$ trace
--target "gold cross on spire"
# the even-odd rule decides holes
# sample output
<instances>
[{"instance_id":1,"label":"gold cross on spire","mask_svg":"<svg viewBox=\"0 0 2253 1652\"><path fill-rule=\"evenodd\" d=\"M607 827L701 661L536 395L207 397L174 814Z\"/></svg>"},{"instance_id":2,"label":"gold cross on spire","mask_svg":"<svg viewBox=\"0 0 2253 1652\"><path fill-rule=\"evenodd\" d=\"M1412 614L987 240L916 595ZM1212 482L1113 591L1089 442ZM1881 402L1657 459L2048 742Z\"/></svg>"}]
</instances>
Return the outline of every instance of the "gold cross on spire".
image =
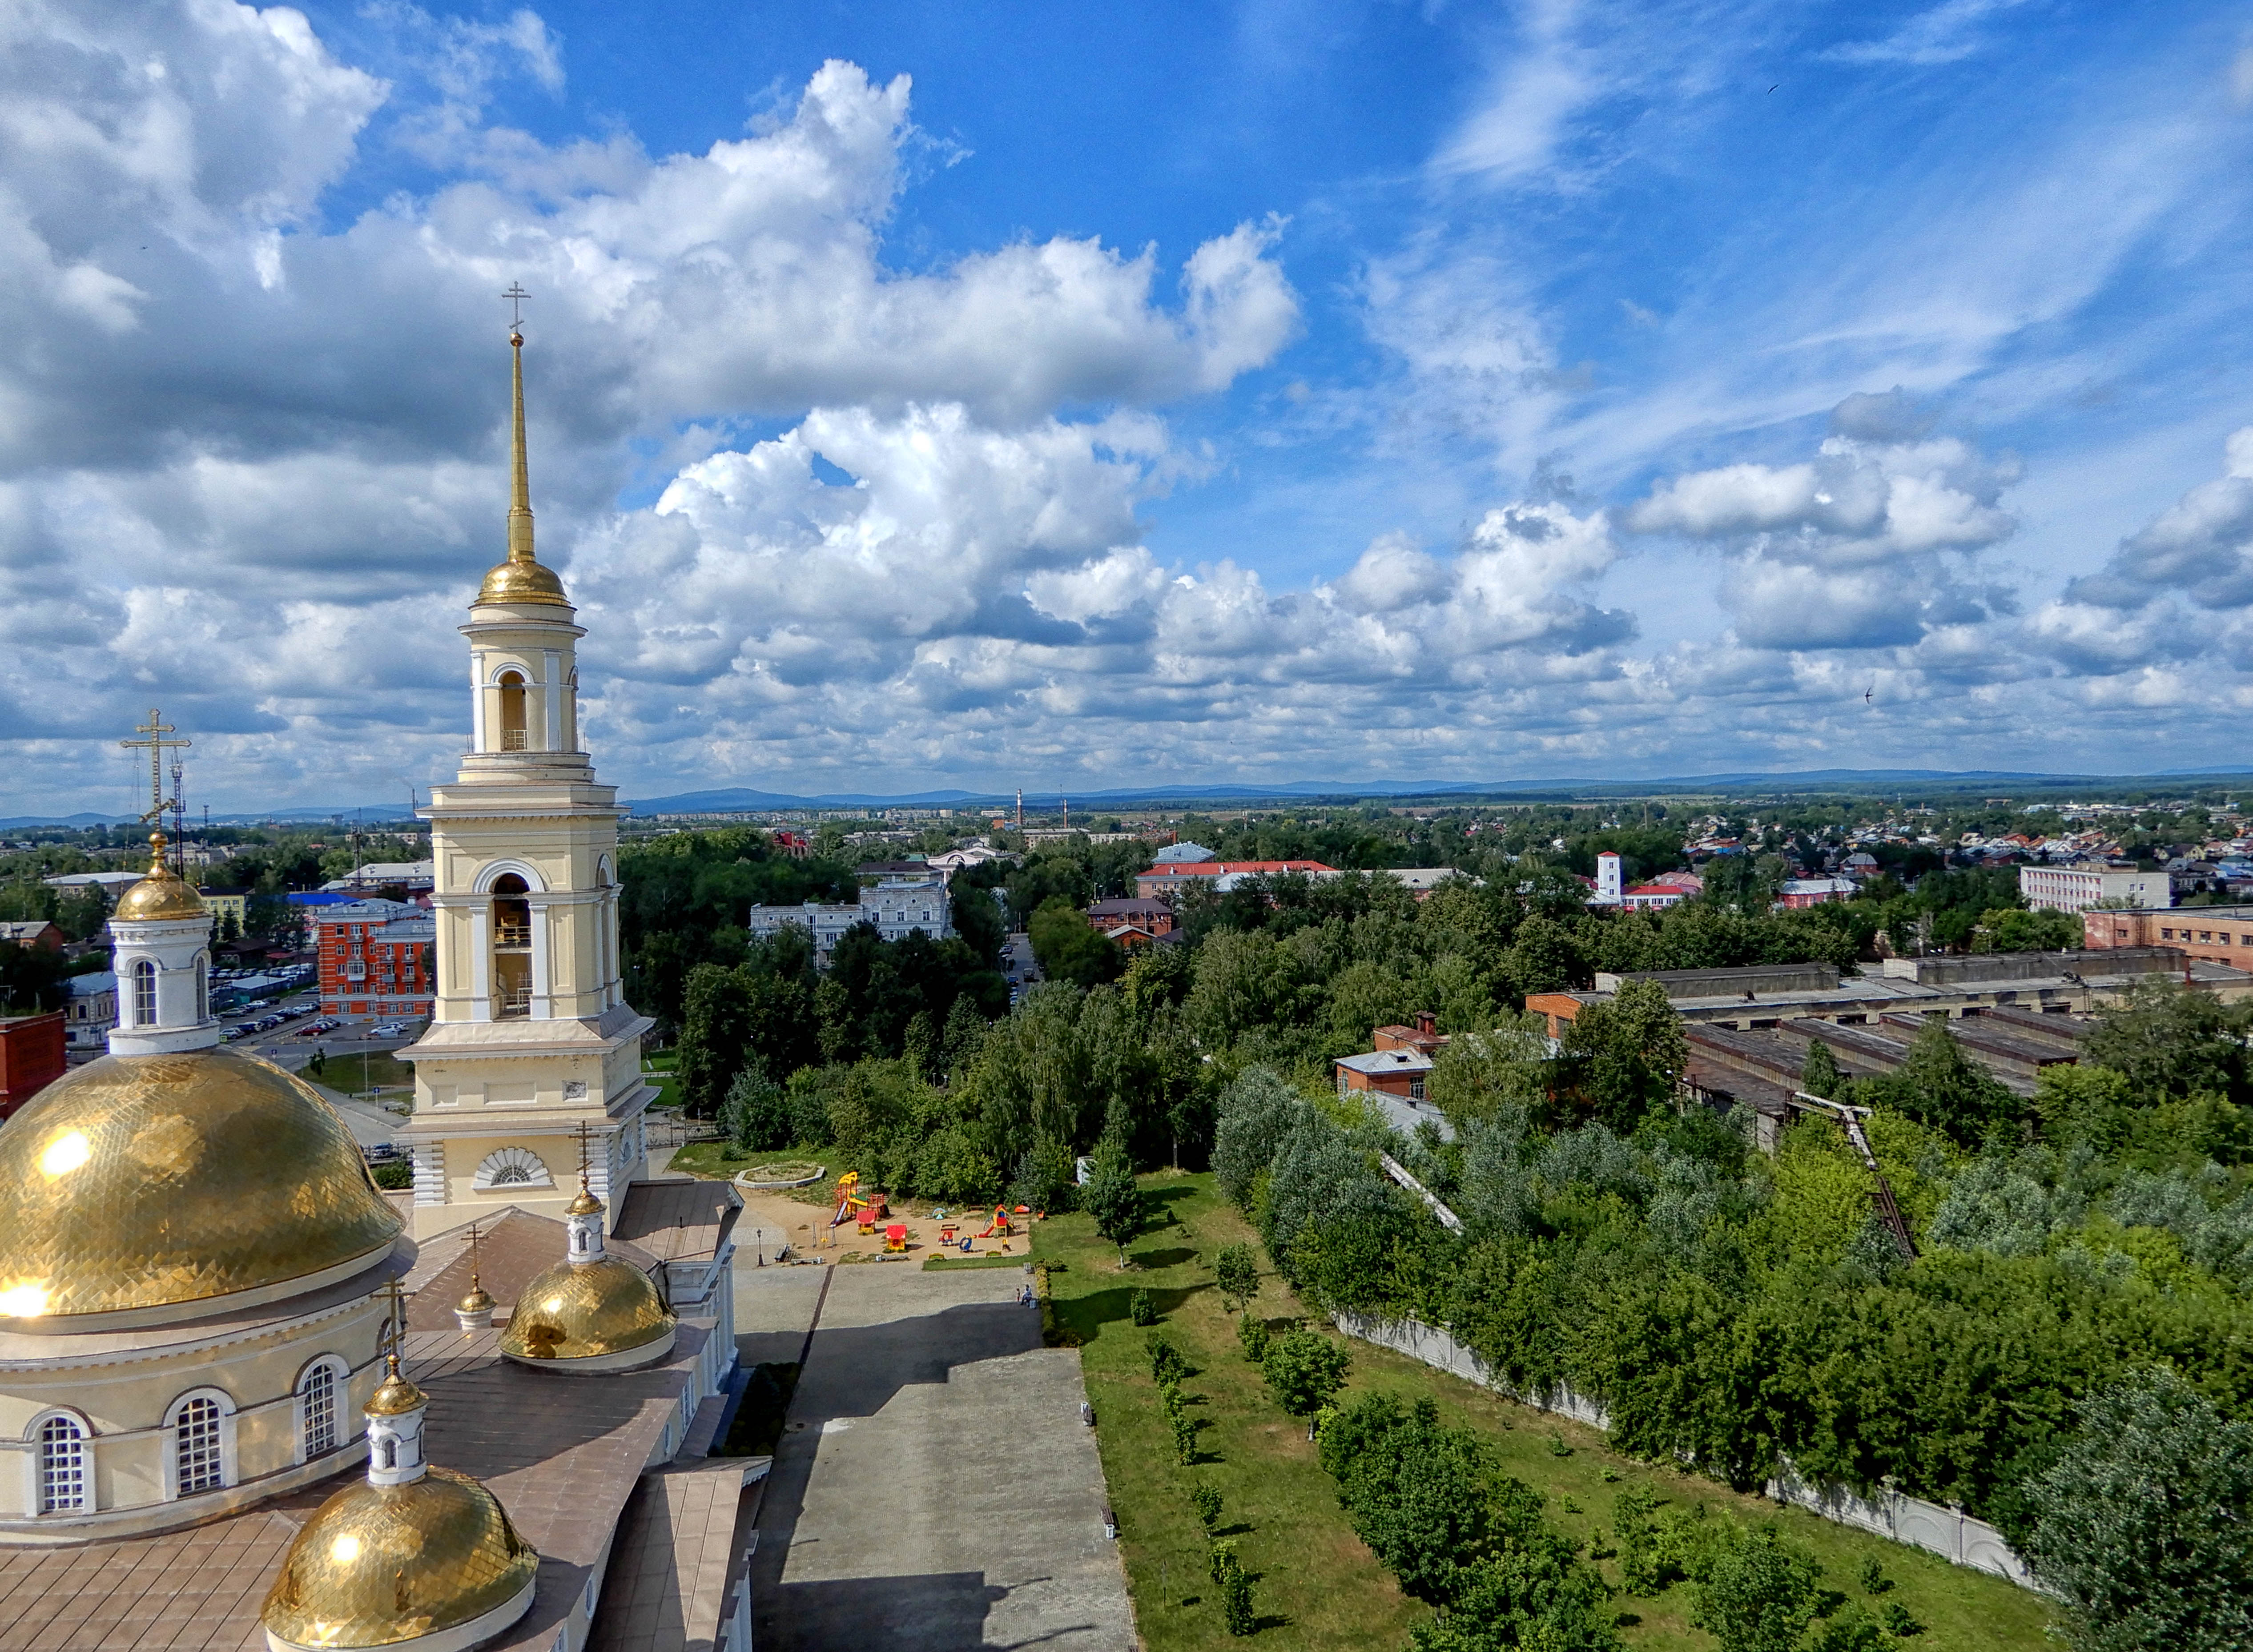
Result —
<instances>
[{"instance_id":1,"label":"gold cross on spire","mask_svg":"<svg viewBox=\"0 0 2253 1652\"><path fill-rule=\"evenodd\" d=\"M512 287L501 295L512 302L512 333L520 332L520 304L522 300L529 296L519 282L513 282Z\"/></svg>"},{"instance_id":2,"label":"gold cross on spire","mask_svg":"<svg viewBox=\"0 0 2253 1652\"><path fill-rule=\"evenodd\" d=\"M582 1119L576 1131L580 1147L580 1177L582 1193L588 1192L590 1165L590 1126Z\"/></svg>"},{"instance_id":3,"label":"gold cross on spire","mask_svg":"<svg viewBox=\"0 0 2253 1652\"><path fill-rule=\"evenodd\" d=\"M151 809L140 818L145 820L161 820L162 812L174 805L164 798L164 752L192 747L191 740L165 738L176 732L174 726L162 723L158 709L152 708L146 725L136 725L135 732L145 738L122 740L118 744L126 749L145 749L150 752L151 766Z\"/></svg>"}]
</instances>

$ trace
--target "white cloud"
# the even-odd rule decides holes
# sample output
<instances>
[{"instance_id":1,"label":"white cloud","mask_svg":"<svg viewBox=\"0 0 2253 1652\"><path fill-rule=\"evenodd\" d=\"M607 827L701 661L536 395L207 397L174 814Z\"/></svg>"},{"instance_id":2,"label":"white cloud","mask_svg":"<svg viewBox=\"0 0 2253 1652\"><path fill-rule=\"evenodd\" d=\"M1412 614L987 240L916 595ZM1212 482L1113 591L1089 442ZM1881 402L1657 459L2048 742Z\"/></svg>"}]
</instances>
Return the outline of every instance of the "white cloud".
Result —
<instances>
[{"instance_id":1,"label":"white cloud","mask_svg":"<svg viewBox=\"0 0 2253 1652\"><path fill-rule=\"evenodd\" d=\"M1933 66L1958 61L1980 51L1991 41L1980 26L2024 3L2026 0L1946 0L1909 18L1892 34L1879 39L1845 44L1824 52L1824 56L1837 62Z\"/></svg>"}]
</instances>

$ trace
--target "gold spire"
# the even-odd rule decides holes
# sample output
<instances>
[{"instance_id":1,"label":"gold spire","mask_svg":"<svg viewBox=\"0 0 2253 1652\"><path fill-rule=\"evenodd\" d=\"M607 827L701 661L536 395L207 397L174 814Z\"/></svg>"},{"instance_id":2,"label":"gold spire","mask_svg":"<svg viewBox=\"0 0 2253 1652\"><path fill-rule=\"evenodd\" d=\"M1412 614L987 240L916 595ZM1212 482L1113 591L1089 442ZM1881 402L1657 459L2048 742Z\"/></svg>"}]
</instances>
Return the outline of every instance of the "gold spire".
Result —
<instances>
[{"instance_id":1,"label":"gold spire","mask_svg":"<svg viewBox=\"0 0 2253 1652\"><path fill-rule=\"evenodd\" d=\"M460 1299L457 1311L472 1314L489 1314L494 1306L493 1300L482 1287L478 1274L478 1230L474 1223L470 1232L471 1290Z\"/></svg>"},{"instance_id":2,"label":"gold spire","mask_svg":"<svg viewBox=\"0 0 2253 1652\"><path fill-rule=\"evenodd\" d=\"M562 585L554 571L538 563L534 552L534 519L529 497L522 363L523 334L513 325L509 338L513 355L513 380L512 501L507 520L508 558L487 573L473 607L492 603L541 603L568 605ZM520 289L513 289L508 297L521 298Z\"/></svg>"}]
</instances>

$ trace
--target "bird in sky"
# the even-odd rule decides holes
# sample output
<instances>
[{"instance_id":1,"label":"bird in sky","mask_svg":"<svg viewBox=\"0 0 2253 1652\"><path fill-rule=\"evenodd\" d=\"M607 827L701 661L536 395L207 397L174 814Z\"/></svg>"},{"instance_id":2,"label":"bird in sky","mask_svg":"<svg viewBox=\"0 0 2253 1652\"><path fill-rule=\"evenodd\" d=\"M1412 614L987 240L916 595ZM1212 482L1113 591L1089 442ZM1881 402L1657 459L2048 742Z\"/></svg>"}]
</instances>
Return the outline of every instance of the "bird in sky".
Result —
<instances>
[{"instance_id":1,"label":"bird in sky","mask_svg":"<svg viewBox=\"0 0 2253 1652\"><path fill-rule=\"evenodd\" d=\"M1866 706L1873 704L1874 688L1874 683L1865 693Z\"/></svg>"}]
</instances>

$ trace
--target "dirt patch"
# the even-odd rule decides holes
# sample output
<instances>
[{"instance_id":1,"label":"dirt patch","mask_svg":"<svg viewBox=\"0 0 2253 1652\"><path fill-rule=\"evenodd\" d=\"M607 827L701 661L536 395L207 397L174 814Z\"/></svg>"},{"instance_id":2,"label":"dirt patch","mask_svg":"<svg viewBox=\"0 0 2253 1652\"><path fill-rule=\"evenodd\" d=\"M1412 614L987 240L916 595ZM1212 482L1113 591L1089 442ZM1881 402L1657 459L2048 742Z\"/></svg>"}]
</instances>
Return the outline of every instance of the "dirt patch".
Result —
<instances>
[{"instance_id":1,"label":"dirt patch","mask_svg":"<svg viewBox=\"0 0 2253 1652\"><path fill-rule=\"evenodd\" d=\"M907 1256L916 1258L1008 1257L1022 1260L1029 1258L1029 1217L1011 1217L1015 1233L1008 1238L978 1237L991 1224L992 1210L960 1215L949 1207L945 1216L938 1216L929 1202L894 1202L889 1216L864 1234L854 1219L833 1227L834 1195L813 1204L793 1192L764 1193L738 1188L745 1208L736 1226L739 1243L772 1258L779 1238L786 1238L794 1256L843 1260L849 1257L878 1257L886 1253L885 1227L896 1224L906 1227ZM948 1227L953 1227L953 1244L943 1244ZM960 1246L965 1237L972 1241L966 1253Z\"/></svg>"}]
</instances>

